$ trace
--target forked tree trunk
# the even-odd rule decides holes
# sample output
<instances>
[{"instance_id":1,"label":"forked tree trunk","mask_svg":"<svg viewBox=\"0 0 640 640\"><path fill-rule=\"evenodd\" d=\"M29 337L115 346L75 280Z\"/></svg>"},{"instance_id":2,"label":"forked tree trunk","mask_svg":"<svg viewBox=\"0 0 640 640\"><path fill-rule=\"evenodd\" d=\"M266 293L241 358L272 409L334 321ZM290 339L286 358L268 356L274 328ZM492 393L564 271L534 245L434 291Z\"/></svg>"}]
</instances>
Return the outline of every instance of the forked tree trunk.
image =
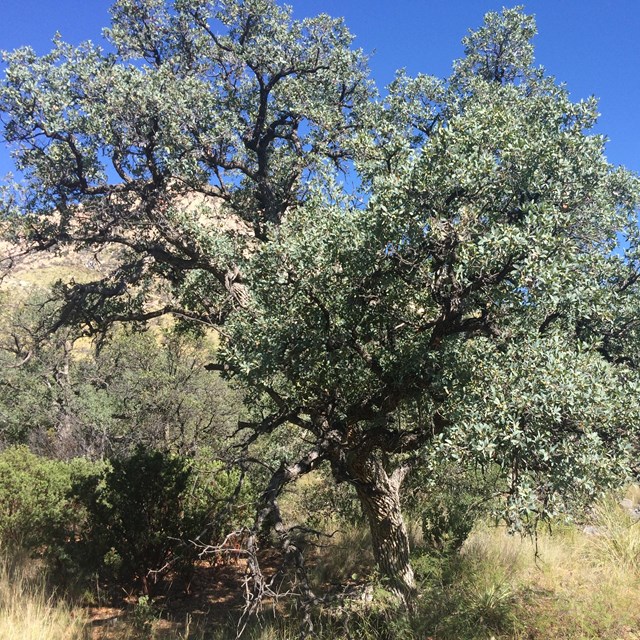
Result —
<instances>
[{"instance_id":1,"label":"forked tree trunk","mask_svg":"<svg viewBox=\"0 0 640 640\"><path fill-rule=\"evenodd\" d=\"M387 582L387 588L401 600L409 608L416 595L416 586L409 555L409 540L401 511L400 498L400 486L407 470L399 467L392 475L388 474L379 460L371 455L351 460L349 466L351 481L355 488L370 527L374 556L381 574Z\"/></svg>"}]
</instances>

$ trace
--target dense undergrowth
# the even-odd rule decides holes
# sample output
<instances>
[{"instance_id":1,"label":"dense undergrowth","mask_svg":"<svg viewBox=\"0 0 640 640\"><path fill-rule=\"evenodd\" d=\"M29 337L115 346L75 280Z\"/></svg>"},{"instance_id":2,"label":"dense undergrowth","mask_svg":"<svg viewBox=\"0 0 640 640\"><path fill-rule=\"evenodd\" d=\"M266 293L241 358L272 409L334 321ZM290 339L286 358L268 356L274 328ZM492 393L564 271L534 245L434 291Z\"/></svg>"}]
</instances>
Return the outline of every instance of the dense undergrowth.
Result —
<instances>
[{"instance_id":1,"label":"dense undergrowth","mask_svg":"<svg viewBox=\"0 0 640 640\"><path fill-rule=\"evenodd\" d=\"M640 527L612 498L598 504L591 515L591 528L585 532L582 526L558 524L549 531L541 531L535 540L507 534L505 528L479 524L458 553L442 557L416 550L413 561L420 583L420 595L413 615L402 614L381 586L376 584L371 561L362 550L367 548L366 533L354 526L336 535L329 546L319 550L311 567L318 584L338 580L361 585L353 597L315 611L314 639L413 639L468 640L635 639L640 625ZM99 638L119 640L145 638L164 640L226 640L235 637L234 610L225 618L202 615L202 611L173 611L144 596L118 613L108 625L90 624L89 617L97 611L50 594L43 573L35 570L33 561L17 565L4 560L0 574L0 637L22 639L32 638L63 639ZM302 637L295 611L282 604L252 622L244 634L250 640L292 640ZM419 534L414 542L419 547Z\"/></svg>"},{"instance_id":2,"label":"dense undergrowth","mask_svg":"<svg viewBox=\"0 0 640 640\"><path fill-rule=\"evenodd\" d=\"M586 511L574 510L574 523L558 522L530 537L511 534L492 520L489 496L495 485L490 473L456 472L446 466L433 471L440 474L435 491L416 486L406 504L419 596L412 614L403 613L377 576L368 531L352 492L346 486L332 484L327 473L312 473L282 497L282 511L287 520L326 531L306 550L312 588L327 599L313 610L313 631L310 636L293 599L267 603L261 615L248 621L243 637L253 640L284 640L305 637L338 640L410 639L469 640L633 639L640 624L640 527L627 508L638 503L638 491L628 493L625 509L620 506L621 495L611 495ZM204 451L194 459L138 449L128 456L103 462L49 460L30 453L26 448L9 448L0 453L0 594L0 638L63 640L128 640L150 638L161 640L227 640L235 637L242 606L243 560L233 556L200 556L199 549L184 543L204 531L210 543L223 538L225 532L248 521L254 497L250 483L242 488L236 475ZM267 570L270 551L265 540Z\"/></svg>"}]
</instances>

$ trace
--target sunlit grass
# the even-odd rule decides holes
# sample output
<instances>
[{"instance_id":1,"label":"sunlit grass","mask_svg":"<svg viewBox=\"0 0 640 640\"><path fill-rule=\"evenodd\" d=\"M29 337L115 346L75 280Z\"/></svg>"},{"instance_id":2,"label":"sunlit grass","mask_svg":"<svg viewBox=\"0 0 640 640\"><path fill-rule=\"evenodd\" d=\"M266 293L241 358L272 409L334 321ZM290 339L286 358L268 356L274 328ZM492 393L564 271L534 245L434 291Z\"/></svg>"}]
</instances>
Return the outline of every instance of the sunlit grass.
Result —
<instances>
[{"instance_id":1,"label":"sunlit grass","mask_svg":"<svg viewBox=\"0 0 640 640\"><path fill-rule=\"evenodd\" d=\"M4 558L0 563L0 638L4 640L80 640L86 637L86 624L82 611L69 606L62 601L57 600L47 592L43 577L36 571L26 566L14 567Z\"/></svg>"},{"instance_id":2,"label":"sunlit grass","mask_svg":"<svg viewBox=\"0 0 640 640\"><path fill-rule=\"evenodd\" d=\"M536 540L510 536L503 530L483 528L475 532L466 545L460 559L460 578L463 583L470 569L477 586L475 598L480 599L497 589L504 593L504 628L495 630L495 638L560 639L625 639L640 638L637 631L640 627L640 528L612 499L598 505L594 511L593 530L588 534L575 527L559 527L551 532L541 532ZM500 603L494 598L496 608ZM470 638L483 636L471 634Z\"/></svg>"},{"instance_id":3,"label":"sunlit grass","mask_svg":"<svg viewBox=\"0 0 640 640\"><path fill-rule=\"evenodd\" d=\"M383 587L374 585L369 597L343 603L338 607L316 609L314 638L321 640L385 640L426 639L443 640L640 640L640 527L612 498L593 509L593 527L588 533L575 526L559 526L539 533L537 540L509 535L503 527L478 526L459 554L445 561L416 553L414 560L421 593L414 615L406 616L385 597ZM0 564L0 638L14 640L77 640L86 639L131 640L142 637L163 640L231 640L235 634L234 625L204 618L194 622L174 619L150 620L141 633L134 611L125 612L111 628L89 628L82 608L73 608L48 594L42 577L24 569L12 569L6 561ZM313 580L319 591L337 581L354 584L369 579L373 564L368 550L368 535L362 528L351 527L335 535L327 546L318 550L312 565ZM302 637L297 613L283 605L249 624L244 637L250 640L287 640Z\"/></svg>"}]
</instances>

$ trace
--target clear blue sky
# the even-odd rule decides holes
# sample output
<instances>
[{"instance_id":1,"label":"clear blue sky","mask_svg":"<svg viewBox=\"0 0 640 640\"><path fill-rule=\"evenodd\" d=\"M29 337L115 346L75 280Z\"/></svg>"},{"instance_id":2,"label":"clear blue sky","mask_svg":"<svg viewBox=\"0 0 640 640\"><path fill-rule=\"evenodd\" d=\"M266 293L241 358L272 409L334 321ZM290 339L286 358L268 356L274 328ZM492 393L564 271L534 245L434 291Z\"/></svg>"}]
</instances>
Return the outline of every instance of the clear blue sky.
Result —
<instances>
[{"instance_id":1,"label":"clear blue sky","mask_svg":"<svg viewBox=\"0 0 640 640\"><path fill-rule=\"evenodd\" d=\"M600 100L601 119L597 129L611 139L606 150L609 160L640 172L640 36L640 0L531 0L524 3L526 11L536 15L539 34L535 40L537 61L561 81L566 82L574 99L596 95ZM405 67L411 75L420 72L443 76L449 75L453 59L461 56L460 40L469 28L479 26L484 12L512 5L503 1L471 0L289 0L297 17L326 13L343 17L356 38L356 45L373 54L371 61L372 74L380 88L388 84L397 68ZM86 39L101 41L101 28L108 25L110 0L3 0L0 22L0 49L12 49L28 43L40 53L48 52L53 34L59 30L64 39L75 44ZM0 176L10 169L6 152L0 149Z\"/></svg>"}]
</instances>

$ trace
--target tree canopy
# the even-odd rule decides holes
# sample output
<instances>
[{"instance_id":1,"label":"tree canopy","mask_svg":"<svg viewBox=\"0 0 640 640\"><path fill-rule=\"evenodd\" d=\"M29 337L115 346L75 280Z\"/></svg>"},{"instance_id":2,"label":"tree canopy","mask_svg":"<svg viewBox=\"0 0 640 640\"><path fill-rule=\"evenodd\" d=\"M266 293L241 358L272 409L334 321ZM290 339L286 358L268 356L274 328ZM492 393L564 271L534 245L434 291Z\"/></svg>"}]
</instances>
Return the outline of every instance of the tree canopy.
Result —
<instances>
[{"instance_id":1,"label":"tree canopy","mask_svg":"<svg viewBox=\"0 0 640 640\"><path fill-rule=\"evenodd\" d=\"M108 52L88 43L75 49L57 40L51 53L39 59L29 47L9 54L0 99L6 140L25 179L6 189L3 228L27 252L65 245L117 253L118 267L102 281L58 286L56 326L75 322L92 335L113 321L144 320L166 313L220 330L219 368L246 385L254 420L239 425L249 447L258 437L295 425L306 433L309 449L297 463L286 460L275 471L259 506L255 532L273 524L290 558L300 554L278 510L277 497L287 483L327 462L336 481L353 484L370 524L376 560L392 591L410 600L414 585L400 503L401 480L434 451L502 471L508 516L515 523L552 514L575 493L592 494L609 479L626 471L640 410L638 403L638 177L606 162L603 137L590 133L598 114L595 100L572 102L567 89L534 63L532 41L536 24L520 7L486 15L484 25L464 38L465 54L447 79L399 74L383 98L375 94L362 53L351 49L351 37L341 21L324 16L298 22L272 0L120 0L113 6ZM356 194L347 188L344 171L359 178Z\"/></svg>"}]
</instances>

